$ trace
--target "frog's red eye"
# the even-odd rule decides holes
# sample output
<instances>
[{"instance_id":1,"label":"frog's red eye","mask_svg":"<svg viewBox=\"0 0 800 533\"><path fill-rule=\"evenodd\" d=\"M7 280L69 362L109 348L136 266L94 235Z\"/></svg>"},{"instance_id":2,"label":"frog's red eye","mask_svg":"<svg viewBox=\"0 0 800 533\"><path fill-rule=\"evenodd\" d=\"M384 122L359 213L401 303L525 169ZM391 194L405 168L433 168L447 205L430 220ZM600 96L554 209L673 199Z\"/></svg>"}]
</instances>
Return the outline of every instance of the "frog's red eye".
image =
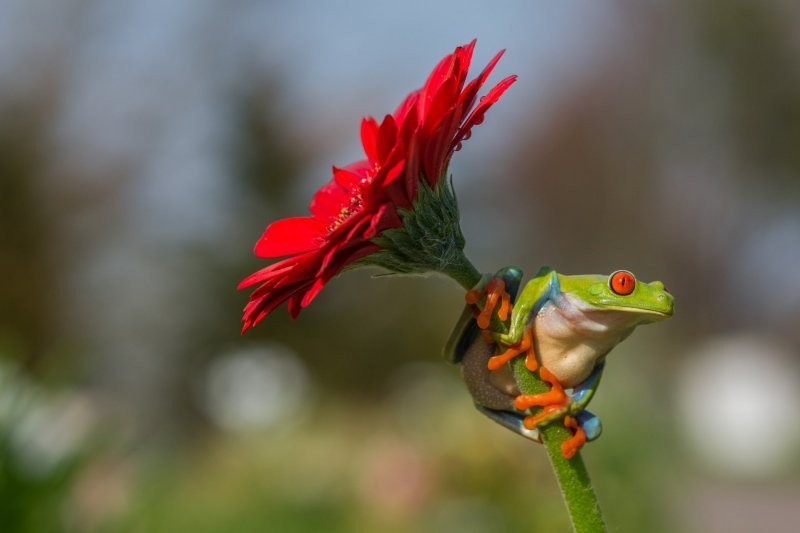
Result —
<instances>
[{"instance_id":1,"label":"frog's red eye","mask_svg":"<svg viewBox=\"0 0 800 533\"><path fill-rule=\"evenodd\" d=\"M634 277L630 272L622 270L624 271L618 271L612 274L609 279L609 285L613 292L619 295L628 295L632 293L635 287L636 282Z\"/></svg>"}]
</instances>

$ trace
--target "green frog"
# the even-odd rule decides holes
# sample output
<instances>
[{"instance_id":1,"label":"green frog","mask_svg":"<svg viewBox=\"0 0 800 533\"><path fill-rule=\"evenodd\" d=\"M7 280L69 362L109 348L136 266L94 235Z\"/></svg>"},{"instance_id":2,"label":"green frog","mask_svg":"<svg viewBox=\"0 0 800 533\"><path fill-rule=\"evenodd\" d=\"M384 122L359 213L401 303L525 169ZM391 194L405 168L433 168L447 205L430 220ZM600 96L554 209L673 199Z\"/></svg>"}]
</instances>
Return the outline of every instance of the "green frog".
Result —
<instances>
[{"instance_id":1,"label":"green frog","mask_svg":"<svg viewBox=\"0 0 800 533\"><path fill-rule=\"evenodd\" d=\"M641 282L628 270L618 270L609 275L563 275L548 267L542 267L520 292L522 271L515 267L505 267L492 276L486 274L473 289L467 292L467 304L445 348L445 355L452 363L460 363L463 377L478 409L496 422L526 437L540 441L539 428L560 419L573 432L573 437L564 442L561 449L565 457L572 457L585 442L596 439L601 433L600 419L585 409L598 387L608 353L638 326L663 320L672 316L674 300L661 281ZM551 385L550 391L539 394L521 394L512 372L511 361L524 355L526 368Z\"/></svg>"}]
</instances>

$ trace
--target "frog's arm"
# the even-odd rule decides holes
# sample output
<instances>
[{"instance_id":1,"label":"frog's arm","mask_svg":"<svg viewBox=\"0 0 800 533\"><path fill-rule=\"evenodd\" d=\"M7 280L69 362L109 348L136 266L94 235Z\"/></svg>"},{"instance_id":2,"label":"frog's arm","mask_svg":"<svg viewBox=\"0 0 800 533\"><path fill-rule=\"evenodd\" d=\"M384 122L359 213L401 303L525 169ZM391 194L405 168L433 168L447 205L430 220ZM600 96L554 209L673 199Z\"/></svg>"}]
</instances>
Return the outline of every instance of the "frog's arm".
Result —
<instances>
[{"instance_id":1,"label":"frog's arm","mask_svg":"<svg viewBox=\"0 0 800 533\"><path fill-rule=\"evenodd\" d=\"M466 305L458 319L443 350L442 354L446 360L454 364L461 362L466 351L473 341L479 330L475 322L475 317L472 305ZM488 282L493 277L489 274L485 274L475 288L482 289Z\"/></svg>"},{"instance_id":2,"label":"frog's arm","mask_svg":"<svg viewBox=\"0 0 800 533\"><path fill-rule=\"evenodd\" d=\"M443 356L452 363L459 363L480 331L475 321L475 306L468 304L464 308L443 350ZM485 274L474 289L482 290L492 278L499 278L503 280L506 291L509 295L512 303L516 300L523 273L518 267L508 266L497 271L494 275Z\"/></svg>"},{"instance_id":3,"label":"frog's arm","mask_svg":"<svg viewBox=\"0 0 800 533\"><path fill-rule=\"evenodd\" d=\"M544 266L538 271L535 277L527 283L514 304L508 333L502 334L494 333L493 337L499 342L510 346L518 344L522 339L523 334L529 323L532 315L540 309L542 305L558 288L558 281L556 272L552 268Z\"/></svg>"}]
</instances>

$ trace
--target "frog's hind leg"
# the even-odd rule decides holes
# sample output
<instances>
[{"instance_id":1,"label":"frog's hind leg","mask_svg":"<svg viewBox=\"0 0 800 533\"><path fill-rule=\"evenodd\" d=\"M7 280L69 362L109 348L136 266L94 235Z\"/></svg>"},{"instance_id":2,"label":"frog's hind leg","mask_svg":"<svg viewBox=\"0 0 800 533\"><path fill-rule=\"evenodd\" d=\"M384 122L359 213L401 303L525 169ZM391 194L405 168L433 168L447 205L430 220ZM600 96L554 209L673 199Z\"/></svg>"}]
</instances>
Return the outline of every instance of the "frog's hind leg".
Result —
<instances>
[{"instance_id":1,"label":"frog's hind leg","mask_svg":"<svg viewBox=\"0 0 800 533\"><path fill-rule=\"evenodd\" d=\"M564 421L565 427L573 431L573 435L562 443L562 454L568 459L574 456L586 442L594 440L600 436L602 429L599 417L586 410L582 410L576 416L565 416Z\"/></svg>"},{"instance_id":2,"label":"frog's hind leg","mask_svg":"<svg viewBox=\"0 0 800 533\"><path fill-rule=\"evenodd\" d=\"M577 422L584 431L587 441L592 441L598 438L602 432L602 426L600 418L587 410L581 410L575 417Z\"/></svg>"},{"instance_id":3,"label":"frog's hind leg","mask_svg":"<svg viewBox=\"0 0 800 533\"><path fill-rule=\"evenodd\" d=\"M504 427L522 436L534 441L541 443L541 437L538 429L528 429L523 423L525 416L507 411L490 409L477 404L475 404L476 408L492 420Z\"/></svg>"},{"instance_id":4,"label":"frog's hind leg","mask_svg":"<svg viewBox=\"0 0 800 533\"><path fill-rule=\"evenodd\" d=\"M571 399L555 376L547 369L547 368L543 367L539 370L539 375L542 380L551 384L551 390L546 392L535 394L522 394L517 396L514 401L514 406L517 410L524 411L532 407L542 407L541 411L535 415L527 416L524 421L526 426L530 429L546 424L567 414Z\"/></svg>"}]
</instances>

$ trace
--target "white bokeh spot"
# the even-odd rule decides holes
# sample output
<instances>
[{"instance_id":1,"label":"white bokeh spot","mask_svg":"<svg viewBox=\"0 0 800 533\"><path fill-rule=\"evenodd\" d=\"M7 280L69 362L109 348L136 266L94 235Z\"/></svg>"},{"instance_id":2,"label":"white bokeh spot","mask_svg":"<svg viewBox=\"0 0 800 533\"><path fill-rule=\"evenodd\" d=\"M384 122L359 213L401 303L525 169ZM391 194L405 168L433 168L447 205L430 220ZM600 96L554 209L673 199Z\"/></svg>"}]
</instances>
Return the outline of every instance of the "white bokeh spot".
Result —
<instances>
[{"instance_id":1,"label":"white bokeh spot","mask_svg":"<svg viewBox=\"0 0 800 533\"><path fill-rule=\"evenodd\" d=\"M677 382L678 411L684 431L690 445L707 466L725 475L754 477L768 477L779 473L793 462L800 443L800 417L796 416L800 404L800 370L790 350L767 339L746 335L718 338L702 345L685 359Z\"/></svg>"}]
</instances>

